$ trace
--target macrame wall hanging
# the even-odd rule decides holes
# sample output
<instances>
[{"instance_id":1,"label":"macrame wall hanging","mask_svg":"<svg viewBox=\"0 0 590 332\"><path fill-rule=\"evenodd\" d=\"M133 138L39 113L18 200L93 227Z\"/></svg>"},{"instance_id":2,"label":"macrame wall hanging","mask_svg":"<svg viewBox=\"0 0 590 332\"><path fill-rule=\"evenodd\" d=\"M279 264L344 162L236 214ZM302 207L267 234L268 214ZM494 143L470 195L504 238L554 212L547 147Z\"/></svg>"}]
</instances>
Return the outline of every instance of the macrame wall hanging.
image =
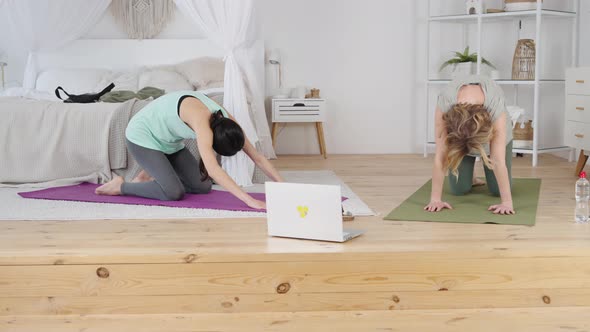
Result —
<instances>
[{"instance_id":1,"label":"macrame wall hanging","mask_svg":"<svg viewBox=\"0 0 590 332\"><path fill-rule=\"evenodd\" d=\"M133 39L147 39L152 38L160 33L167 23L172 19L175 5L173 0L113 0L110 8L115 20L120 26L124 28L128 36Z\"/></svg>"}]
</instances>

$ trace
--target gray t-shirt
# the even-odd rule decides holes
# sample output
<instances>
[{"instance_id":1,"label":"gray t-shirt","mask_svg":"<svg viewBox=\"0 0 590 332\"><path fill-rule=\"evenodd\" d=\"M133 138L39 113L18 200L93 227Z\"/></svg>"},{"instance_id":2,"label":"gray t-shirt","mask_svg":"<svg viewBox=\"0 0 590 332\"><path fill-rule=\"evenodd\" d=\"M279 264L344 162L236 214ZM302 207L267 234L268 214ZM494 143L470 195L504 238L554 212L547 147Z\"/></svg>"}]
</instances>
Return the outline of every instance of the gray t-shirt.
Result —
<instances>
[{"instance_id":1,"label":"gray t-shirt","mask_svg":"<svg viewBox=\"0 0 590 332\"><path fill-rule=\"evenodd\" d=\"M493 123L500 117L502 113L506 113L506 144L513 140L512 131L512 123L505 104L505 100L503 90L491 78L481 75L470 75L453 80L446 86L438 97L437 105L443 113L448 112L457 102L457 96L461 87L472 84L479 84L484 94L484 106L490 113ZM483 147L488 155L490 152L489 144L487 144ZM479 156L479 153L473 152L468 155Z\"/></svg>"}]
</instances>

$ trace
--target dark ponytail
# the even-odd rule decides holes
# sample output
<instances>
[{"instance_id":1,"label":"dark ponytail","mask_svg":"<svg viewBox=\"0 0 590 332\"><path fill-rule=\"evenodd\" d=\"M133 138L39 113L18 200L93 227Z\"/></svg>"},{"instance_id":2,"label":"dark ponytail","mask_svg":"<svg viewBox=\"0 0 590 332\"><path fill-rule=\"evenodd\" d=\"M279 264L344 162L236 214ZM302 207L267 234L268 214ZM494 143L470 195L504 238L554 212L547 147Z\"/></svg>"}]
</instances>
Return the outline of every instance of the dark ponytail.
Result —
<instances>
[{"instance_id":1,"label":"dark ponytail","mask_svg":"<svg viewBox=\"0 0 590 332\"><path fill-rule=\"evenodd\" d=\"M242 129L236 122L231 119L224 117L223 112L220 110L212 114L210 118L210 127L213 133L213 149L218 155L227 156L232 156L242 149L245 143L245 137ZM199 164L199 167L201 175L201 181L205 181L210 177L201 157Z\"/></svg>"}]
</instances>

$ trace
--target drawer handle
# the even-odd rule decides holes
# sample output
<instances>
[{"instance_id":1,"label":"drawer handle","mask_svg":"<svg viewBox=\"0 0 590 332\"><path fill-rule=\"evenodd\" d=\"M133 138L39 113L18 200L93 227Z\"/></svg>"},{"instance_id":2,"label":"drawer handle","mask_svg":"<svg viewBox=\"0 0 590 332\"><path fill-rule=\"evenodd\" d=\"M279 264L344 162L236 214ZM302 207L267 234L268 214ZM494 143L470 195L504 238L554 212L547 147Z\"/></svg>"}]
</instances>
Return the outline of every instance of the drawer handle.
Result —
<instances>
[{"instance_id":1,"label":"drawer handle","mask_svg":"<svg viewBox=\"0 0 590 332\"><path fill-rule=\"evenodd\" d=\"M574 136L578 138L584 138L584 135L582 134L575 134Z\"/></svg>"},{"instance_id":2,"label":"drawer handle","mask_svg":"<svg viewBox=\"0 0 590 332\"><path fill-rule=\"evenodd\" d=\"M583 84L585 83L585 80L576 80L576 83Z\"/></svg>"},{"instance_id":3,"label":"drawer handle","mask_svg":"<svg viewBox=\"0 0 590 332\"><path fill-rule=\"evenodd\" d=\"M576 107L576 110L580 111L584 111L586 109L583 107Z\"/></svg>"}]
</instances>

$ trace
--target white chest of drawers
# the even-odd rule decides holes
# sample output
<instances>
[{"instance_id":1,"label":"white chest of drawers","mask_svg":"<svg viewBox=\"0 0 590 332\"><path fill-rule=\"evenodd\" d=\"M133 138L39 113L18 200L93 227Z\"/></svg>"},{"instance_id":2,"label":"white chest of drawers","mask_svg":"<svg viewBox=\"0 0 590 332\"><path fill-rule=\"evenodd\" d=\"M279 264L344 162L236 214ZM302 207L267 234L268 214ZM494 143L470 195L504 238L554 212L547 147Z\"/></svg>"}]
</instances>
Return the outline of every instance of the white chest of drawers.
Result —
<instances>
[{"instance_id":1,"label":"white chest of drawers","mask_svg":"<svg viewBox=\"0 0 590 332\"><path fill-rule=\"evenodd\" d=\"M566 98L565 119L564 140L565 144L580 150L580 156L576 170L576 176L582 170L588 158L584 150L590 151L590 67L581 67L577 68L571 68L566 71Z\"/></svg>"}]
</instances>

